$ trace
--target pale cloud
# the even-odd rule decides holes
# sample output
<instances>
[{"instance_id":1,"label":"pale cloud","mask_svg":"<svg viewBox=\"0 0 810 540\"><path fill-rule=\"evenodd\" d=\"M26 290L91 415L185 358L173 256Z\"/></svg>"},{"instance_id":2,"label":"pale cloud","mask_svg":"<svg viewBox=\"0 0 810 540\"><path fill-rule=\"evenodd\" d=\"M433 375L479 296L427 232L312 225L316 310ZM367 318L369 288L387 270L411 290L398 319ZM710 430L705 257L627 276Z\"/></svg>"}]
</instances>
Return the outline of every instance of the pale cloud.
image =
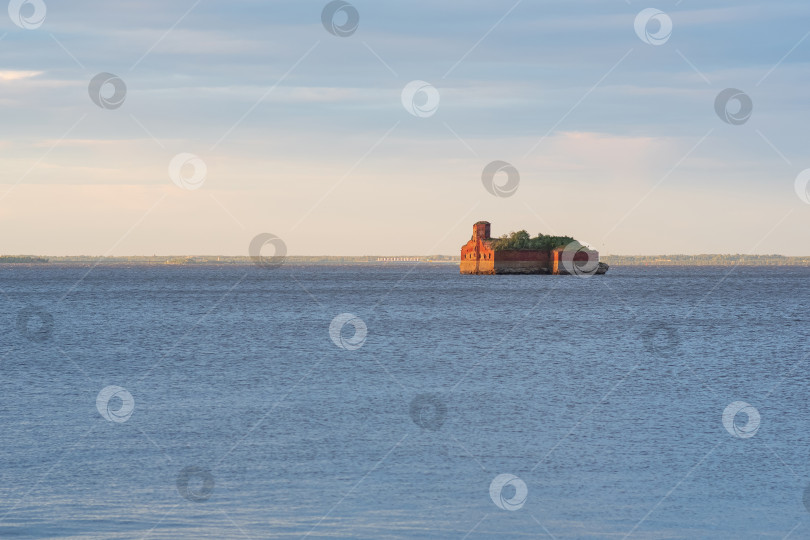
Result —
<instances>
[{"instance_id":1,"label":"pale cloud","mask_svg":"<svg viewBox=\"0 0 810 540\"><path fill-rule=\"evenodd\" d=\"M36 71L4 70L0 72L0 81L18 81L24 79L28 79L39 76L44 72L40 71Z\"/></svg>"}]
</instances>

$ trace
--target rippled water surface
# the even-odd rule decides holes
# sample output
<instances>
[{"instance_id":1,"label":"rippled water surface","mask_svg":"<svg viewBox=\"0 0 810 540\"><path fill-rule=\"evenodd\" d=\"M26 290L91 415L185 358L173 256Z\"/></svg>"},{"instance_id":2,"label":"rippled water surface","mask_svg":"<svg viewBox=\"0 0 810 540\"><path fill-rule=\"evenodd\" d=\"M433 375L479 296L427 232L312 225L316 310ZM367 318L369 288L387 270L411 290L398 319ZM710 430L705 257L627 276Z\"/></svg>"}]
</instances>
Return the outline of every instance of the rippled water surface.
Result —
<instances>
[{"instance_id":1,"label":"rippled water surface","mask_svg":"<svg viewBox=\"0 0 810 540\"><path fill-rule=\"evenodd\" d=\"M461 276L454 266L318 267L69 267L0 266L3 325L0 358L0 537L153 538L552 538L809 538L810 516L802 500L810 479L810 426L808 318L810 268L613 268L607 276L590 279L552 276ZM343 312L357 316L331 337L330 322ZM490 493L491 483L501 474L508 483ZM724 409L739 404L723 422Z\"/></svg>"}]
</instances>

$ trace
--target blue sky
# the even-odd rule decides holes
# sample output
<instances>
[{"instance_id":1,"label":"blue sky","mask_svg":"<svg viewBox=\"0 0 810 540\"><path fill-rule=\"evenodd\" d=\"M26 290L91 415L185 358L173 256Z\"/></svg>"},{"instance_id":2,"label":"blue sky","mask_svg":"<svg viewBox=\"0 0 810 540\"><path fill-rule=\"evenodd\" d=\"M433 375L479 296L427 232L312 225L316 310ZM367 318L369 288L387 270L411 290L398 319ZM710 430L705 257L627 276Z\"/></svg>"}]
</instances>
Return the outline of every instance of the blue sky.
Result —
<instances>
[{"instance_id":1,"label":"blue sky","mask_svg":"<svg viewBox=\"0 0 810 540\"><path fill-rule=\"evenodd\" d=\"M329 34L320 21L326 1L46 1L45 20L38 28L21 29L7 16L0 17L0 98L5 128L0 136L0 251L5 253L70 254L245 254L251 238L266 231L284 238L290 254L456 254L478 219L490 220L496 236L516 229L576 236L604 253L631 254L728 252L810 254L810 208L794 191L794 178L810 165L804 132L810 118L808 105L810 6L805 2L582 1L462 2L351 2L361 18L356 32L344 38ZM495 197L482 186L481 171L494 159L509 162L520 172L520 187L511 197ZM715 97L725 88L738 88L751 97L754 113L742 126L724 123L715 112ZM102 71L123 79L128 90L121 108L101 109L88 96L88 81ZM429 82L441 98L434 115L414 117L402 106L401 91L413 79ZM672 20L672 35L661 45L646 44L635 32L634 19L645 8L657 8ZM197 190L181 189L168 176L169 162L179 153L195 154L205 165L205 178Z\"/></svg>"}]
</instances>

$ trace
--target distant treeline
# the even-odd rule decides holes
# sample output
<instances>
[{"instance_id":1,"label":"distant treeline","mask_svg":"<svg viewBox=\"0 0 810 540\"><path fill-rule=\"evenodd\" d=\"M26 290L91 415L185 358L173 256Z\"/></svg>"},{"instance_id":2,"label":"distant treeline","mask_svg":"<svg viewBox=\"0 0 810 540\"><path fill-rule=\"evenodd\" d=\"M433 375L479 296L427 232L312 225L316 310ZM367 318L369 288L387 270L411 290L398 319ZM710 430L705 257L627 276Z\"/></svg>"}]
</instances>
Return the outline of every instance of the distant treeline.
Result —
<instances>
[{"instance_id":1,"label":"distant treeline","mask_svg":"<svg viewBox=\"0 0 810 540\"><path fill-rule=\"evenodd\" d=\"M631 256L621 255L601 256L600 260L611 265L622 266L640 265L647 266L731 266L735 265L758 266L810 266L810 256L798 257L788 257L780 255L758 255L728 254L724 255L712 254L702 254L700 255L671 255L649 256Z\"/></svg>"},{"instance_id":2,"label":"distant treeline","mask_svg":"<svg viewBox=\"0 0 810 540\"><path fill-rule=\"evenodd\" d=\"M50 262L56 264L156 264L181 265L231 264L240 265L253 264L252 258L244 256L155 256L102 257L84 256L61 256L46 258L11 256L0 256L0 262ZM285 263L297 264L393 264L400 261L385 262L377 259L407 259L411 262L442 263L453 263L459 261L459 257L443 255L417 256L285 256Z\"/></svg>"},{"instance_id":3,"label":"distant treeline","mask_svg":"<svg viewBox=\"0 0 810 540\"><path fill-rule=\"evenodd\" d=\"M703 255L673 255L641 256L601 255L600 260L614 266L731 266L736 265L759 266L810 266L810 256L796 257L789 257L778 255L723 255L705 254ZM50 257L7 255L0 257L0 264L32 264L36 263L67 264L104 264L111 265L134 264L203 265L210 264L231 265L245 265L252 264L251 258L244 256L156 256L107 257L75 256ZM378 265L431 263L458 264L460 257L456 255L405 256L289 256L284 258L287 264L323 264L327 265L354 264L374 264ZM407 261L398 261L389 259L407 259Z\"/></svg>"},{"instance_id":4,"label":"distant treeline","mask_svg":"<svg viewBox=\"0 0 810 540\"><path fill-rule=\"evenodd\" d=\"M9 263L45 263L49 262L49 259L40 257L30 256L0 256L0 264Z\"/></svg>"}]
</instances>

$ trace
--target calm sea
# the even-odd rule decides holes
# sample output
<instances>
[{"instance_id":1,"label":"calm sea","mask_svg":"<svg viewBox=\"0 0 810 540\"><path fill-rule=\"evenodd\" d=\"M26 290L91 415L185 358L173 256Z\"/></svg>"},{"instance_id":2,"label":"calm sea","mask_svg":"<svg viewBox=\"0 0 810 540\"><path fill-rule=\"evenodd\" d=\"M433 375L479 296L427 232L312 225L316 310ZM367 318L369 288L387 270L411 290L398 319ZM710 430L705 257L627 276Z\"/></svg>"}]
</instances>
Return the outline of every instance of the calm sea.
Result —
<instances>
[{"instance_id":1,"label":"calm sea","mask_svg":"<svg viewBox=\"0 0 810 540\"><path fill-rule=\"evenodd\" d=\"M0 356L0 537L9 538L584 538L810 538L810 461L809 334L810 268L612 268L607 276L589 279L555 276L460 276L455 266L297 267L75 267L11 265L0 268L3 325Z\"/></svg>"}]
</instances>

